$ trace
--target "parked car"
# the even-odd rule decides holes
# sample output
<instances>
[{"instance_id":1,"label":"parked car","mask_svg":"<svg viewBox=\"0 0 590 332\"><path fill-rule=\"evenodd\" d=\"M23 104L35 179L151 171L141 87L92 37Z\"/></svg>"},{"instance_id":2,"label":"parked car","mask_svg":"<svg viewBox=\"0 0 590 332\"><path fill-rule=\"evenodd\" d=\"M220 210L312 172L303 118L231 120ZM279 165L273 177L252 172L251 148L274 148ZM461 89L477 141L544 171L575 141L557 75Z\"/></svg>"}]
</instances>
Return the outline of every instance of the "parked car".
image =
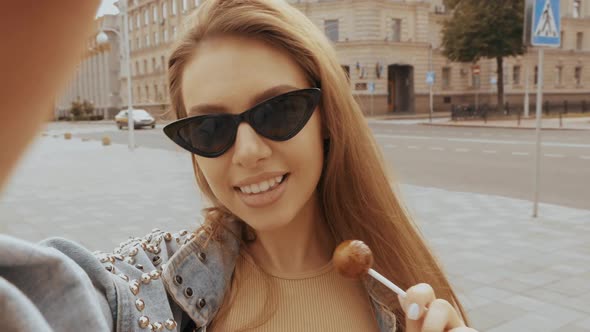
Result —
<instances>
[{"instance_id":1,"label":"parked car","mask_svg":"<svg viewBox=\"0 0 590 332\"><path fill-rule=\"evenodd\" d=\"M134 123L134 128L148 127L155 128L155 118L146 111L142 109L133 109L132 111ZM116 124L119 129L121 129L128 126L128 110L121 110L115 117Z\"/></svg>"}]
</instances>

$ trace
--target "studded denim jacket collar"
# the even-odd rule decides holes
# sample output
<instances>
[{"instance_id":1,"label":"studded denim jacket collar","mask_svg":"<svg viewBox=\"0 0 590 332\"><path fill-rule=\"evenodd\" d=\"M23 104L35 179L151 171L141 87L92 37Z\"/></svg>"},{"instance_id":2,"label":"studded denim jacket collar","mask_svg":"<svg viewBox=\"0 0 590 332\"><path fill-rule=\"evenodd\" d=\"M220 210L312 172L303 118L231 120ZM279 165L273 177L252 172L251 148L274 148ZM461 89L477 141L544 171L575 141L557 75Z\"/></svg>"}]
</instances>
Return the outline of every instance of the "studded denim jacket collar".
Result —
<instances>
[{"instance_id":1,"label":"studded denim jacket collar","mask_svg":"<svg viewBox=\"0 0 590 332\"><path fill-rule=\"evenodd\" d=\"M177 251L166 264L161 277L169 295L196 324L203 332L216 315L223 301L224 296L229 287L240 248L239 242L232 234L239 234L239 224L233 223L229 225L229 230L221 233L221 241L210 241L206 248L201 247L197 238L206 236L204 234L198 235ZM370 293L371 300L376 313L376 317L381 332L391 332L396 330L396 320L394 315Z\"/></svg>"}]
</instances>

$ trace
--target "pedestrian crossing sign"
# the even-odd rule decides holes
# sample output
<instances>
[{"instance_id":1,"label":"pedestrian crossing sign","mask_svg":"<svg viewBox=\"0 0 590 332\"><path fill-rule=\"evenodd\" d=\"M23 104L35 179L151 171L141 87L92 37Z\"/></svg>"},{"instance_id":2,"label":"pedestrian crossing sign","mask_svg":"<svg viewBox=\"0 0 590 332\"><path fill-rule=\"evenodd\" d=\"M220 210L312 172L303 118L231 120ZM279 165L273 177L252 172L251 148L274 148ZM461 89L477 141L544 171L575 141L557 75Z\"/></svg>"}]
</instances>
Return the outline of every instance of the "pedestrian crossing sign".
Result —
<instances>
[{"instance_id":1,"label":"pedestrian crossing sign","mask_svg":"<svg viewBox=\"0 0 590 332\"><path fill-rule=\"evenodd\" d=\"M561 34L561 27L560 4L560 0L535 0L533 9L532 32L532 38L531 42L533 46L546 46L559 47L561 42L560 40Z\"/></svg>"}]
</instances>

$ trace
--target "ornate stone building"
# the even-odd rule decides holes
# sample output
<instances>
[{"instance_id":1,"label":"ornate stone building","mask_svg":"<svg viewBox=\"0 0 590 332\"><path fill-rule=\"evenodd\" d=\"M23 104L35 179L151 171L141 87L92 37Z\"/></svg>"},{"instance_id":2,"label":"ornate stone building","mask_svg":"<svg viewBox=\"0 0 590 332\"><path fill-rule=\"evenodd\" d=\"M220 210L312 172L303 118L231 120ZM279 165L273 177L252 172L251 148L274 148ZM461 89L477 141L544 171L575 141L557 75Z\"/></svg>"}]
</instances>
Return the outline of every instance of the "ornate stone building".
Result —
<instances>
[{"instance_id":1,"label":"ornate stone building","mask_svg":"<svg viewBox=\"0 0 590 332\"><path fill-rule=\"evenodd\" d=\"M492 83L497 74L495 60L480 59L480 86L476 87L472 64L452 63L441 54L441 24L450 14L445 8L442 0L288 0L291 4L307 15L333 42L343 68L349 73L351 89L358 98L366 114L424 113L429 111L429 87L425 79L428 71L435 71L433 90L435 112L450 110L452 104L467 103L495 103L496 86ZM198 7L200 0L135 0L130 5L130 36L134 100L137 107L145 108L163 117L174 117L166 113L168 102L165 68L171 41L176 37L184 17ZM544 99L553 101L590 99L590 70L586 64L590 62L590 2L581 0L561 0L563 42L561 48L546 50L545 55L544 75L545 79ZM522 105L528 71L531 102L534 101L535 81L536 51L533 47L523 56L505 59L504 66L506 100L514 105ZM125 79L120 90L125 91Z\"/></svg>"}]
</instances>

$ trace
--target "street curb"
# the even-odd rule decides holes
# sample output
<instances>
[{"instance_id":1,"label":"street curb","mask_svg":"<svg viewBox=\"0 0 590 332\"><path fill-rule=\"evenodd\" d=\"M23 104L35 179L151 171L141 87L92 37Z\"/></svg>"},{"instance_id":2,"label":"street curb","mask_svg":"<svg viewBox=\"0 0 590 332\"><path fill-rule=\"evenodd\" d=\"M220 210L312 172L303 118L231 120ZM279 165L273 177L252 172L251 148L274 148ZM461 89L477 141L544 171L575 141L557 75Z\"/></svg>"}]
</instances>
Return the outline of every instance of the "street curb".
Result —
<instances>
[{"instance_id":1,"label":"street curb","mask_svg":"<svg viewBox=\"0 0 590 332\"><path fill-rule=\"evenodd\" d=\"M476 125L456 124L426 123L420 123L420 125L431 126L457 127L468 128L496 128L505 129L526 130L536 130L536 127L512 127L492 125ZM586 129L578 128L540 128L543 130L564 131L590 131L590 128Z\"/></svg>"}]
</instances>

